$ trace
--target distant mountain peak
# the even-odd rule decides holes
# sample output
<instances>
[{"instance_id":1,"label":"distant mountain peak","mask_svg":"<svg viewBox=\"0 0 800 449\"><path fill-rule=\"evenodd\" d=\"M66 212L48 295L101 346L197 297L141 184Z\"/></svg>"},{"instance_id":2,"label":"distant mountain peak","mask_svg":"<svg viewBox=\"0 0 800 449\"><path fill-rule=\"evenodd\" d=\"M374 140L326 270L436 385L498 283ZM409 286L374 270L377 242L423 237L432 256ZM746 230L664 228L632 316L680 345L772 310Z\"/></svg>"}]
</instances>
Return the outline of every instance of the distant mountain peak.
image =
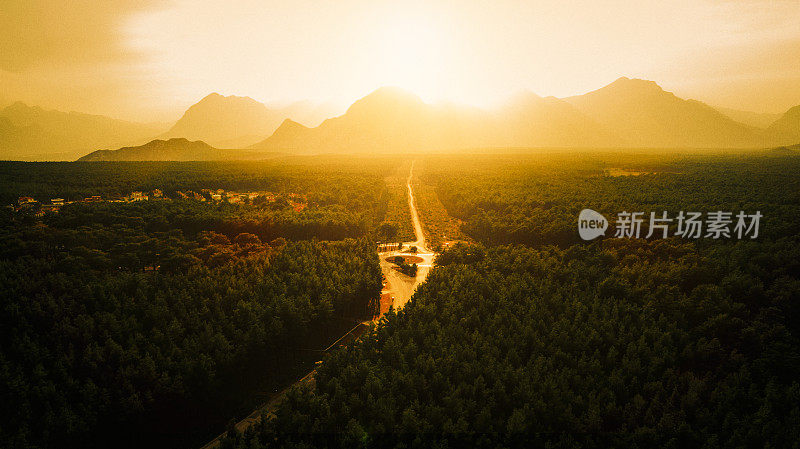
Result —
<instances>
[{"instance_id":1,"label":"distant mountain peak","mask_svg":"<svg viewBox=\"0 0 800 449\"><path fill-rule=\"evenodd\" d=\"M308 127L304 125L289 118L286 118L281 124L278 129L285 129L283 130L292 129L309 129Z\"/></svg>"},{"instance_id":2,"label":"distant mountain peak","mask_svg":"<svg viewBox=\"0 0 800 449\"><path fill-rule=\"evenodd\" d=\"M171 129L159 136L160 138L183 137L193 140L202 140L217 148L245 148L270 136L286 118L317 123L327 116L323 107L317 111L310 102L304 104L293 104L283 107L276 106L272 108L250 97L233 95L225 96L213 91L188 108Z\"/></svg>"},{"instance_id":3,"label":"distant mountain peak","mask_svg":"<svg viewBox=\"0 0 800 449\"><path fill-rule=\"evenodd\" d=\"M201 99L196 105L205 103L222 102L234 102L251 103L258 104L264 106L262 104L252 98L247 96L243 96L229 95L228 96L222 95L216 92L212 92Z\"/></svg>"},{"instance_id":4,"label":"distant mountain peak","mask_svg":"<svg viewBox=\"0 0 800 449\"><path fill-rule=\"evenodd\" d=\"M529 90L524 89L517 92L508 99L505 104L505 108L524 108L532 105L541 104L544 98Z\"/></svg>"},{"instance_id":5,"label":"distant mountain peak","mask_svg":"<svg viewBox=\"0 0 800 449\"><path fill-rule=\"evenodd\" d=\"M778 119L765 130L781 144L792 144L800 140L800 105L799 105L789 109Z\"/></svg>"},{"instance_id":6,"label":"distant mountain peak","mask_svg":"<svg viewBox=\"0 0 800 449\"><path fill-rule=\"evenodd\" d=\"M225 96L215 92L206 96L196 103L190 106L170 130L159 137L163 138L185 137L191 140L202 140L218 147L226 147L247 146L270 134L277 126L283 117L271 110L261 103L249 97Z\"/></svg>"},{"instance_id":7,"label":"distant mountain peak","mask_svg":"<svg viewBox=\"0 0 800 449\"><path fill-rule=\"evenodd\" d=\"M609 88L624 89L630 91L641 91L664 92L663 88L654 81L636 78L629 78L624 76L619 78L607 86L605 87Z\"/></svg>"},{"instance_id":8,"label":"distant mountain peak","mask_svg":"<svg viewBox=\"0 0 800 449\"><path fill-rule=\"evenodd\" d=\"M21 101L15 101L15 102L5 108L6 110L13 109L19 109L26 108L24 109L32 108L32 107Z\"/></svg>"},{"instance_id":9,"label":"distant mountain peak","mask_svg":"<svg viewBox=\"0 0 800 449\"><path fill-rule=\"evenodd\" d=\"M197 144L197 143L207 145L209 145L204 142L199 140L197 141L191 141L185 138L178 137L176 138L172 138L165 140L161 140L157 139L153 140L144 145L154 144L152 143L162 142L172 144L186 144L190 143Z\"/></svg>"},{"instance_id":10,"label":"distant mountain peak","mask_svg":"<svg viewBox=\"0 0 800 449\"><path fill-rule=\"evenodd\" d=\"M379 88L355 102L348 108L347 113L370 112L376 109L391 108L391 109L420 107L425 105L421 98L415 94L411 92L395 86L385 86Z\"/></svg>"},{"instance_id":11,"label":"distant mountain peak","mask_svg":"<svg viewBox=\"0 0 800 449\"><path fill-rule=\"evenodd\" d=\"M191 141L185 138L171 138L169 139L155 139L143 145L136 147L126 147L121 149L134 148L156 148L179 145L184 146L189 146L197 148L213 148L212 146L201 140Z\"/></svg>"},{"instance_id":12,"label":"distant mountain peak","mask_svg":"<svg viewBox=\"0 0 800 449\"><path fill-rule=\"evenodd\" d=\"M291 119L286 118L282 123L268 139L268 140L274 144L283 145L290 147L294 147L293 141L302 136L312 128L307 127ZM263 140L261 143L254 145L250 148L258 149L260 144L263 144Z\"/></svg>"},{"instance_id":13,"label":"distant mountain peak","mask_svg":"<svg viewBox=\"0 0 800 449\"><path fill-rule=\"evenodd\" d=\"M608 129L614 130L629 146L661 148L738 148L758 146L763 140L751 127L734 121L702 102L680 98L673 93L664 90L655 82L641 79L621 77L609 85L583 95L565 98L570 103Z\"/></svg>"},{"instance_id":14,"label":"distant mountain peak","mask_svg":"<svg viewBox=\"0 0 800 449\"><path fill-rule=\"evenodd\" d=\"M790 108L785 114L786 116L791 117L800 117L800 105Z\"/></svg>"},{"instance_id":15,"label":"distant mountain peak","mask_svg":"<svg viewBox=\"0 0 800 449\"><path fill-rule=\"evenodd\" d=\"M25 103L21 101L17 101L10 105L9 105L2 110L5 114L9 115L22 114L39 113L46 112L44 109L38 106L32 106ZM52 111L46 111L49 112L54 112Z\"/></svg>"},{"instance_id":16,"label":"distant mountain peak","mask_svg":"<svg viewBox=\"0 0 800 449\"><path fill-rule=\"evenodd\" d=\"M79 161L144 161L177 160L189 161L194 160L214 160L232 158L243 153L238 153L233 150L220 150L200 140L194 142L184 138L171 138L167 140L155 139L143 145L131 147L124 147L117 150L101 150L95 151L80 158Z\"/></svg>"}]
</instances>

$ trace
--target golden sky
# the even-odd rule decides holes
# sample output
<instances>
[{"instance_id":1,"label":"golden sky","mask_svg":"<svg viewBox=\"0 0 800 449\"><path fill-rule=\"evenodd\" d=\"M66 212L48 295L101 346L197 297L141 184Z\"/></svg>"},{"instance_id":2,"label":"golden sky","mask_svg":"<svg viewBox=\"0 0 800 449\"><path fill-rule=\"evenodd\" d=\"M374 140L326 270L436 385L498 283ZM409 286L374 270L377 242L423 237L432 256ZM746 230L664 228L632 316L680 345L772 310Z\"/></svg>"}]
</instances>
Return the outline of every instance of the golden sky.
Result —
<instances>
[{"instance_id":1,"label":"golden sky","mask_svg":"<svg viewBox=\"0 0 800 449\"><path fill-rule=\"evenodd\" d=\"M487 107L518 91L528 89L540 95L569 96L599 88L621 76L651 79L678 95L698 99L714 105L761 112L783 112L800 101L800 0L662 0L420 1L293 0L281 2L257 0L174 0L170 1L116 0L94 1L0 0L0 99L7 102L17 100L63 110L76 110L142 121L175 120L186 107L211 92L250 96L266 103L307 99L347 104L382 85L396 85L413 91L429 101L449 101Z\"/></svg>"}]
</instances>

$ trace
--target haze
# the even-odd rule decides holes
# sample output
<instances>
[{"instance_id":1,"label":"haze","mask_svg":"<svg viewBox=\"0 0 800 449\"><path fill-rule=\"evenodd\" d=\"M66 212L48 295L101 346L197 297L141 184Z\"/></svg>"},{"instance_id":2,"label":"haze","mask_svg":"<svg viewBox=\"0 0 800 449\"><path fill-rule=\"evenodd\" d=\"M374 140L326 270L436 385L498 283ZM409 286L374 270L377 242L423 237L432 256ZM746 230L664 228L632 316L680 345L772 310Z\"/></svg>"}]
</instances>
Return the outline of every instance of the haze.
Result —
<instances>
[{"instance_id":1,"label":"haze","mask_svg":"<svg viewBox=\"0 0 800 449\"><path fill-rule=\"evenodd\" d=\"M781 113L800 102L800 1L613 1L603 2L523 1L463 2L294 1L290 2L182 0L168 2L116 0L98 3L86 1L5 0L0 18L0 103L19 100L51 108L86 112L145 122L174 120L185 108L211 92L246 95L268 104L284 104L303 99L347 105L383 85L396 85L418 94L427 101L445 101L482 106L491 105L522 89L563 98L599 88L621 76L655 79L667 90L717 106L759 112Z\"/></svg>"}]
</instances>

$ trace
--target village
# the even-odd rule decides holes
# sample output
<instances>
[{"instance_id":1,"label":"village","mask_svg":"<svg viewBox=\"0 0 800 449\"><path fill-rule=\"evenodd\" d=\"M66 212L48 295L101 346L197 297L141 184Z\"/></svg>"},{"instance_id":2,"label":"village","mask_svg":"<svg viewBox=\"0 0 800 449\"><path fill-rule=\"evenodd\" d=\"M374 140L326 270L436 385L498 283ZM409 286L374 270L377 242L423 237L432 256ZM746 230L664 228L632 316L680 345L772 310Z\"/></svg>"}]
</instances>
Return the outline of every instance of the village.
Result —
<instances>
[{"instance_id":1,"label":"village","mask_svg":"<svg viewBox=\"0 0 800 449\"><path fill-rule=\"evenodd\" d=\"M20 196L16 205L8 205L17 212L29 212L37 216L42 216L48 213L58 213L62 206L75 203L126 203L142 201L155 201L188 200L201 202L224 203L243 205L251 204L256 205L274 203L279 200L285 200L297 213L307 208L307 199L304 194L288 193L283 194L265 191L237 192L220 189L202 189L198 192L192 191L175 191L173 195L167 196L159 188L151 191L134 191L125 196L110 197L105 199L98 195L94 195L78 200L66 200L62 198L52 198L49 203L44 203L30 196Z\"/></svg>"}]
</instances>

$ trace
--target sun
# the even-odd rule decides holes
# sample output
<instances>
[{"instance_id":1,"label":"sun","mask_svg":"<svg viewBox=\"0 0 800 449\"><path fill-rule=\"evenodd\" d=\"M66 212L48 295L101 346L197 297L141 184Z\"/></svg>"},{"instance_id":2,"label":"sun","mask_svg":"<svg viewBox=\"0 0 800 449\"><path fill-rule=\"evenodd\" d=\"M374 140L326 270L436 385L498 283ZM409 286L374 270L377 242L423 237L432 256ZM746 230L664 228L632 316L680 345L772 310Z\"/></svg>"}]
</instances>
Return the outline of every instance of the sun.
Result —
<instances>
[{"instance_id":1,"label":"sun","mask_svg":"<svg viewBox=\"0 0 800 449\"><path fill-rule=\"evenodd\" d=\"M449 38L443 27L429 17L418 15L393 15L380 22L375 34L374 47L377 53L375 75L379 82L386 85L394 85L412 91L426 99L440 99L447 87L443 81L446 76L445 60L447 58Z\"/></svg>"}]
</instances>

